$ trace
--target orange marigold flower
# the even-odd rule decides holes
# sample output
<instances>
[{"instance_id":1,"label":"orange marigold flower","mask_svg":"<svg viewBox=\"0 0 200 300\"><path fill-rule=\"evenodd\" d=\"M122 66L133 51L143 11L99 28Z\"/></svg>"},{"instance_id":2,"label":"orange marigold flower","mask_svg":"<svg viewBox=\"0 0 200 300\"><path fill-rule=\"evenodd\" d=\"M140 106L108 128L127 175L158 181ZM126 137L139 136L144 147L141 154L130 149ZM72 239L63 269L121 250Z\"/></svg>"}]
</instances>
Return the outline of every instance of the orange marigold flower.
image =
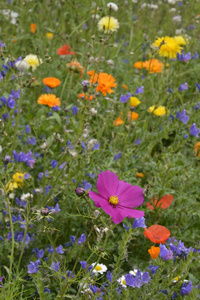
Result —
<instances>
[{"instance_id":1,"label":"orange marigold flower","mask_svg":"<svg viewBox=\"0 0 200 300\"><path fill-rule=\"evenodd\" d=\"M139 178L143 178L144 176L145 175L141 172L140 172L136 174L136 177Z\"/></svg>"},{"instance_id":2,"label":"orange marigold flower","mask_svg":"<svg viewBox=\"0 0 200 300\"><path fill-rule=\"evenodd\" d=\"M32 23L31 22L30 29L32 34L34 34L36 31L36 24Z\"/></svg>"},{"instance_id":3,"label":"orange marigold flower","mask_svg":"<svg viewBox=\"0 0 200 300\"><path fill-rule=\"evenodd\" d=\"M125 122L120 118L122 117L118 117L113 123L114 126L119 126L123 124Z\"/></svg>"},{"instance_id":4,"label":"orange marigold flower","mask_svg":"<svg viewBox=\"0 0 200 300\"><path fill-rule=\"evenodd\" d=\"M98 74L97 75L93 69L92 71L88 71L88 75L90 76L90 82L94 84L95 83L96 83L97 81L98 85L96 89L96 92L98 92L100 91L105 97L107 93L110 94L115 92L110 88L118 86L117 85L116 80L111 74L109 74L101 72Z\"/></svg>"},{"instance_id":5,"label":"orange marigold flower","mask_svg":"<svg viewBox=\"0 0 200 300\"><path fill-rule=\"evenodd\" d=\"M57 96L53 94L42 94L37 101L38 103L39 104L46 105L50 107L59 106L60 106L61 102L60 104L60 99L55 97Z\"/></svg>"},{"instance_id":6,"label":"orange marigold flower","mask_svg":"<svg viewBox=\"0 0 200 300\"><path fill-rule=\"evenodd\" d=\"M60 55L76 55L76 53L72 51L71 50L70 52L71 48L68 44L63 45L60 49L59 47L57 50L57 54Z\"/></svg>"},{"instance_id":7,"label":"orange marigold flower","mask_svg":"<svg viewBox=\"0 0 200 300\"><path fill-rule=\"evenodd\" d=\"M78 97L84 100L87 100L88 98L88 96L84 93L82 93L78 95ZM90 95L89 98L90 101L93 100L93 95Z\"/></svg>"},{"instance_id":8,"label":"orange marigold flower","mask_svg":"<svg viewBox=\"0 0 200 300\"><path fill-rule=\"evenodd\" d=\"M195 156L200 157L200 151L199 150L200 146L200 142L196 142L195 146L194 147L194 152Z\"/></svg>"},{"instance_id":9,"label":"orange marigold flower","mask_svg":"<svg viewBox=\"0 0 200 300\"><path fill-rule=\"evenodd\" d=\"M128 118L130 122L134 120L136 121L138 118L139 114L135 112L131 112L131 110L128 114Z\"/></svg>"},{"instance_id":10,"label":"orange marigold flower","mask_svg":"<svg viewBox=\"0 0 200 300\"><path fill-rule=\"evenodd\" d=\"M44 78L43 81L44 84L51 88L54 88L60 85L61 81L58 79L54 77L46 77L48 78Z\"/></svg>"},{"instance_id":11,"label":"orange marigold flower","mask_svg":"<svg viewBox=\"0 0 200 300\"><path fill-rule=\"evenodd\" d=\"M171 234L169 230L165 227L160 225L153 225L148 228L145 228L145 231L143 233L148 239L154 243L165 243L165 242L169 237Z\"/></svg>"},{"instance_id":12,"label":"orange marigold flower","mask_svg":"<svg viewBox=\"0 0 200 300\"><path fill-rule=\"evenodd\" d=\"M158 256L160 252L160 247L157 247L151 246L151 249L148 249L149 254L150 254L152 259L156 259Z\"/></svg>"},{"instance_id":13,"label":"orange marigold flower","mask_svg":"<svg viewBox=\"0 0 200 300\"><path fill-rule=\"evenodd\" d=\"M80 77L82 77L84 71L84 67L77 61L73 59L70 63L66 64L66 65L70 72L73 71L76 73L80 73Z\"/></svg>"},{"instance_id":14,"label":"orange marigold flower","mask_svg":"<svg viewBox=\"0 0 200 300\"><path fill-rule=\"evenodd\" d=\"M101 92L105 97L107 93L110 94L115 92L110 88L118 86L117 85L117 83L115 83L116 79L111 75L106 73L99 73L98 81L98 85L96 91L96 92L101 91Z\"/></svg>"},{"instance_id":15,"label":"orange marigold flower","mask_svg":"<svg viewBox=\"0 0 200 300\"><path fill-rule=\"evenodd\" d=\"M162 209L166 209L172 204L173 200L173 196L171 195L167 195L163 196L158 202L158 197L152 198L151 201L153 203L148 202L146 203L147 207L151 210L154 210L154 207L161 207Z\"/></svg>"},{"instance_id":16,"label":"orange marigold flower","mask_svg":"<svg viewBox=\"0 0 200 300\"><path fill-rule=\"evenodd\" d=\"M134 66L134 67L139 69L146 68L146 70L150 72L151 73L161 73L164 65L163 65L162 61L161 63L158 59L150 59L147 61L143 61L145 62L140 61L135 63Z\"/></svg>"},{"instance_id":17,"label":"orange marigold flower","mask_svg":"<svg viewBox=\"0 0 200 300\"><path fill-rule=\"evenodd\" d=\"M128 86L126 84L122 84L122 87L127 90L128 90Z\"/></svg>"}]
</instances>

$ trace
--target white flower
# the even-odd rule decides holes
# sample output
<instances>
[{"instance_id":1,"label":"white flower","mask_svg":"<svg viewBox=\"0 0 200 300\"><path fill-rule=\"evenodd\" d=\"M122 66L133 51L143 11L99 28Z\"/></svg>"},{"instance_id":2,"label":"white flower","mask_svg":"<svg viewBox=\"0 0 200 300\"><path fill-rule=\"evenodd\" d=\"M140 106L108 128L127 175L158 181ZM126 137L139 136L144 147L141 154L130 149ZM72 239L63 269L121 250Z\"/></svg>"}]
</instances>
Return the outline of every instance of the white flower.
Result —
<instances>
[{"instance_id":1,"label":"white flower","mask_svg":"<svg viewBox=\"0 0 200 300\"><path fill-rule=\"evenodd\" d=\"M130 274L134 276L136 276L138 269L135 269L132 271L133 270L129 271L129 275ZM143 274L142 271L141 274Z\"/></svg>"},{"instance_id":2,"label":"white flower","mask_svg":"<svg viewBox=\"0 0 200 300\"><path fill-rule=\"evenodd\" d=\"M168 0L168 3L171 4L176 4L176 0Z\"/></svg>"},{"instance_id":3,"label":"white flower","mask_svg":"<svg viewBox=\"0 0 200 300\"><path fill-rule=\"evenodd\" d=\"M92 14L92 19L96 20L100 19L100 16L97 14Z\"/></svg>"},{"instance_id":4,"label":"white flower","mask_svg":"<svg viewBox=\"0 0 200 300\"><path fill-rule=\"evenodd\" d=\"M177 15L173 17L173 21L177 22L181 22L182 21L182 17L179 15Z\"/></svg>"},{"instance_id":5,"label":"white flower","mask_svg":"<svg viewBox=\"0 0 200 300\"><path fill-rule=\"evenodd\" d=\"M97 110L95 108L91 108L90 111L91 114L93 115L97 114Z\"/></svg>"},{"instance_id":6,"label":"white flower","mask_svg":"<svg viewBox=\"0 0 200 300\"><path fill-rule=\"evenodd\" d=\"M27 70L28 70L29 66L29 65L26 61L22 60L21 61L17 61L15 64L16 68L24 71Z\"/></svg>"},{"instance_id":7,"label":"white flower","mask_svg":"<svg viewBox=\"0 0 200 300\"><path fill-rule=\"evenodd\" d=\"M77 152L75 150L71 149L68 150L70 154L74 157L77 156Z\"/></svg>"},{"instance_id":8,"label":"white flower","mask_svg":"<svg viewBox=\"0 0 200 300\"><path fill-rule=\"evenodd\" d=\"M87 147L88 147L89 150L91 150L97 143L98 142L97 139L91 139L88 143Z\"/></svg>"},{"instance_id":9,"label":"white flower","mask_svg":"<svg viewBox=\"0 0 200 300\"><path fill-rule=\"evenodd\" d=\"M95 268L91 271L94 273L98 275L98 274L102 274L107 271L107 267L103 264L93 263L91 266Z\"/></svg>"},{"instance_id":10,"label":"white flower","mask_svg":"<svg viewBox=\"0 0 200 300\"><path fill-rule=\"evenodd\" d=\"M26 61L28 63L29 67L32 67L33 71L42 63L42 59L38 58L38 56L33 54L31 54L27 55L24 59L24 61Z\"/></svg>"},{"instance_id":11,"label":"white flower","mask_svg":"<svg viewBox=\"0 0 200 300\"><path fill-rule=\"evenodd\" d=\"M1 153L3 149L1 145L0 146L0 153Z\"/></svg>"},{"instance_id":12,"label":"white flower","mask_svg":"<svg viewBox=\"0 0 200 300\"><path fill-rule=\"evenodd\" d=\"M115 11L119 10L118 9L118 6L114 3L113 2L109 2L107 5L107 7Z\"/></svg>"},{"instance_id":13,"label":"white flower","mask_svg":"<svg viewBox=\"0 0 200 300\"><path fill-rule=\"evenodd\" d=\"M14 193L10 193L9 196L10 199L14 199L15 195Z\"/></svg>"},{"instance_id":14,"label":"white flower","mask_svg":"<svg viewBox=\"0 0 200 300\"><path fill-rule=\"evenodd\" d=\"M26 193L25 195L24 192L20 198L22 201L27 201L27 199L32 195L30 193Z\"/></svg>"},{"instance_id":15,"label":"white flower","mask_svg":"<svg viewBox=\"0 0 200 300\"><path fill-rule=\"evenodd\" d=\"M120 277L117 281L121 286L122 284L122 287L127 288L126 281L125 280L125 276L124 275Z\"/></svg>"}]
</instances>

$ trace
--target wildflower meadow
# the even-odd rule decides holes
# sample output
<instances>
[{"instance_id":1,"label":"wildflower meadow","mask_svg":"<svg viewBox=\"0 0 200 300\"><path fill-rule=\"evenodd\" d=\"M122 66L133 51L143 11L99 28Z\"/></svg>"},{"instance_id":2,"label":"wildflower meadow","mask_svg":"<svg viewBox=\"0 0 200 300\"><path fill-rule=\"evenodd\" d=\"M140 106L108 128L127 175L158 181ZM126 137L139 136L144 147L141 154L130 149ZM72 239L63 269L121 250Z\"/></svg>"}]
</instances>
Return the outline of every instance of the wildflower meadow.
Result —
<instances>
[{"instance_id":1,"label":"wildflower meadow","mask_svg":"<svg viewBox=\"0 0 200 300\"><path fill-rule=\"evenodd\" d=\"M0 173L0 299L12 300L31 299L94 299L98 300L125 299L200 299L200 186L199 182L200 144L200 0L117 0L113 2L102 0L0 0L0 160L1 164Z\"/></svg>"}]
</instances>

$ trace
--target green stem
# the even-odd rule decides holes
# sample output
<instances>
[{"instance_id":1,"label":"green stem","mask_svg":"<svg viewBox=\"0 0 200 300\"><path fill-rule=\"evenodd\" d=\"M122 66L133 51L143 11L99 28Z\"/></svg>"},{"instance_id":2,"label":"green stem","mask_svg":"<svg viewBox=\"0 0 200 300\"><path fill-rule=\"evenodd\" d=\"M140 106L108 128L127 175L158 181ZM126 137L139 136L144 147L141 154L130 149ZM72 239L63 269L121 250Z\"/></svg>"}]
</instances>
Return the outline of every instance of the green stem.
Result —
<instances>
[{"instance_id":1,"label":"green stem","mask_svg":"<svg viewBox=\"0 0 200 300\"><path fill-rule=\"evenodd\" d=\"M25 244L26 234L27 234L29 222L28 223L29 213L29 206L28 204L27 213L26 224L23 240L22 247L18 263L17 271L17 275L18 274L21 262L22 257L24 252Z\"/></svg>"},{"instance_id":2,"label":"green stem","mask_svg":"<svg viewBox=\"0 0 200 300\"><path fill-rule=\"evenodd\" d=\"M95 222L92 227L82 247L75 262L73 269L68 281L65 286L61 295L59 299L63 299L63 297L65 293L70 282L70 278L71 279L73 275L78 262L80 256L88 241L94 229L95 225L96 222ZM103 211L103 213L99 215L95 221L97 221L104 213Z\"/></svg>"},{"instance_id":3,"label":"green stem","mask_svg":"<svg viewBox=\"0 0 200 300\"><path fill-rule=\"evenodd\" d=\"M62 101L62 97L67 83L69 75L69 73L68 73L65 80L61 91L60 98Z\"/></svg>"},{"instance_id":4,"label":"green stem","mask_svg":"<svg viewBox=\"0 0 200 300\"><path fill-rule=\"evenodd\" d=\"M9 279L10 279L12 271L13 258L14 254L14 231L13 227L12 218L11 212L9 199L7 198L6 197L8 209L9 215L10 226L11 230L12 240L12 246L11 251L10 262L10 266Z\"/></svg>"}]
</instances>

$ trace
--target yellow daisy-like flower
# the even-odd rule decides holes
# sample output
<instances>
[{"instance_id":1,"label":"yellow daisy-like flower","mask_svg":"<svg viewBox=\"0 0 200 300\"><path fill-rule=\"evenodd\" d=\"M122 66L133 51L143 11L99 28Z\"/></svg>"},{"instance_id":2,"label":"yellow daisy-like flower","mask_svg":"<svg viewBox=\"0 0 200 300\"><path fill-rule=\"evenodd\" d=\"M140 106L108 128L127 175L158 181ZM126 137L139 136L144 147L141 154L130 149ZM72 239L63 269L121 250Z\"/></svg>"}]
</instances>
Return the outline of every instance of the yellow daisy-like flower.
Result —
<instances>
[{"instance_id":1,"label":"yellow daisy-like flower","mask_svg":"<svg viewBox=\"0 0 200 300\"><path fill-rule=\"evenodd\" d=\"M106 16L102 18L101 18L98 23L98 30L101 31L105 31L103 32L108 33L112 32L117 31L117 30L119 27L119 23L117 19L111 16L112 17Z\"/></svg>"},{"instance_id":2,"label":"yellow daisy-like flower","mask_svg":"<svg viewBox=\"0 0 200 300\"><path fill-rule=\"evenodd\" d=\"M47 36L48 40L52 40L53 38L53 33L46 33L46 38Z\"/></svg>"},{"instance_id":3,"label":"yellow daisy-like flower","mask_svg":"<svg viewBox=\"0 0 200 300\"><path fill-rule=\"evenodd\" d=\"M166 114L166 110L165 106L159 106L159 107L155 109L155 106L151 106L150 108L149 106L148 112L153 113L158 116L160 116L160 117L165 115Z\"/></svg>"},{"instance_id":4,"label":"yellow daisy-like flower","mask_svg":"<svg viewBox=\"0 0 200 300\"><path fill-rule=\"evenodd\" d=\"M137 97L131 97L130 100L130 105L134 107L136 107L141 103Z\"/></svg>"},{"instance_id":5,"label":"yellow daisy-like flower","mask_svg":"<svg viewBox=\"0 0 200 300\"><path fill-rule=\"evenodd\" d=\"M165 36L166 37L159 38L153 43L153 47L154 45L157 49L158 47L159 55L159 56L163 56L172 59L177 57L177 53L181 54L182 47L181 47L175 39L171 37Z\"/></svg>"},{"instance_id":6,"label":"yellow daisy-like flower","mask_svg":"<svg viewBox=\"0 0 200 300\"><path fill-rule=\"evenodd\" d=\"M38 58L38 56L33 54L30 54L28 55L24 58L24 62L25 60L28 64L30 68L31 66L34 71L42 62L42 59Z\"/></svg>"},{"instance_id":7,"label":"yellow daisy-like flower","mask_svg":"<svg viewBox=\"0 0 200 300\"><path fill-rule=\"evenodd\" d=\"M10 179L6 186L6 191L9 192L9 191L13 192L13 190L18 188L19 187L21 188L23 184L24 178L25 173L20 173L18 172L14 174L13 177L13 181L11 180Z\"/></svg>"},{"instance_id":8,"label":"yellow daisy-like flower","mask_svg":"<svg viewBox=\"0 0 200 300\"><path fill-rule=\"evenodd\" d=\"M175 36L174 38L177 43L181 46L185 46L188 41L183 38L185 37L181 36Z\"/></svg>"}]
</instances>

